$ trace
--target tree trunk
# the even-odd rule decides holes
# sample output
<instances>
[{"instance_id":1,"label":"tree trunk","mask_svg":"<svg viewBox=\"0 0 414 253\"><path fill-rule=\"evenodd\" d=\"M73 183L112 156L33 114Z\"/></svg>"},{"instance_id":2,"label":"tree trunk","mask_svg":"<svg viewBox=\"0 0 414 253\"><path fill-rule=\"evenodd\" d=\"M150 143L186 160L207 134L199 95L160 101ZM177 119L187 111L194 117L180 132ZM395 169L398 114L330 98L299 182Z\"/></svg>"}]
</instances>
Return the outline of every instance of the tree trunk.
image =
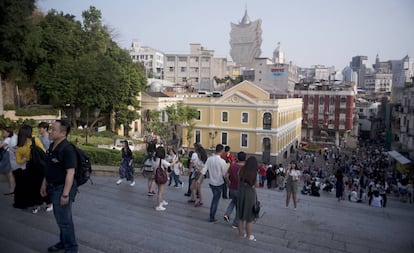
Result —
<instances>
[{"instance_id":1,"label":"tree trunk","mask_svg":"<svg viewBox=\"0 0 414 253\"><path fill-rule=\"evenodd\" d=\"M110 114L110 131L114 133L115 133L116 129L115 124L115 116L116 114L114 110L112 110Z\"/></svg>"}]
</instances>

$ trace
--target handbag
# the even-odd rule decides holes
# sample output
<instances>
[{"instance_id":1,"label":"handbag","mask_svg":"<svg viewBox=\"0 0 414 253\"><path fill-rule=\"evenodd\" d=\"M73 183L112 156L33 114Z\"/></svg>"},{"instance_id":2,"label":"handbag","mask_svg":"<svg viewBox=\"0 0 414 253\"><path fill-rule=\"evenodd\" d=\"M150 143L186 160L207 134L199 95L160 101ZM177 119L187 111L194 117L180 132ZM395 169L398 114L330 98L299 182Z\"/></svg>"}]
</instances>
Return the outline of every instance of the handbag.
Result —
<instances>
[{"instance_id":1,"label":"handbag","mask_svg":"<svg viewBox=\"0 0 414 253\"><path fill-rule=\"evenodd\" d=\"M168 181L168 177L166 173L162 167L161 166L161 161L162 161L160 158L160 164L157 168L155 173L155 177L154 178L156 183L160 185L160 184L164 184Z\"/></svg>"},{"instance_id":2,"label":"handbag","mask_svg":"<svg viewBox=\"0 0 414 253\"><path fill-rule=\"evenodd\" d=\"M253 214L255 218L259 218L260 208L261 210L261 204L259 200L257 199L257 195L256 193L255 204L253 205L252 212L253 210Z\"/></svg>"}]
</instances>

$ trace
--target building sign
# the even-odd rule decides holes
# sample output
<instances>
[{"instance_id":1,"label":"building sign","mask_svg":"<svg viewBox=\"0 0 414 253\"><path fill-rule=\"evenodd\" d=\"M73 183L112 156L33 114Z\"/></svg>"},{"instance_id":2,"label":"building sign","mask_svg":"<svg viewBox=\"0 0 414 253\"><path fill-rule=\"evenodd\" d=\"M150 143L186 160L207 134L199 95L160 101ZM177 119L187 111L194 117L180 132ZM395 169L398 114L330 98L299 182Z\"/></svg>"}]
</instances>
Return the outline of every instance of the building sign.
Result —
<instances>
[{"instance_id":1,"label":"building sign","mask_svg":"<svg viewBox=\"0 0 414 253\"><path fill-rule=\"evenodd\" d=\"M279 67L275 68L271 68L270 70L271 74L270 72L271 77L282 77L287 76L287 72L286 74L284 67L281 68Z\"/></svg>"},{"instance_id":2,"label":"building sign","mask_svg":"<svg viewBox=\"0 0 414 253\"><path fill-rule=\"evenodd\" d=\"M98 127L98 132L101 132L106 131L106 126L100 126L102 127Z\"/></svg>"}]
</instances>

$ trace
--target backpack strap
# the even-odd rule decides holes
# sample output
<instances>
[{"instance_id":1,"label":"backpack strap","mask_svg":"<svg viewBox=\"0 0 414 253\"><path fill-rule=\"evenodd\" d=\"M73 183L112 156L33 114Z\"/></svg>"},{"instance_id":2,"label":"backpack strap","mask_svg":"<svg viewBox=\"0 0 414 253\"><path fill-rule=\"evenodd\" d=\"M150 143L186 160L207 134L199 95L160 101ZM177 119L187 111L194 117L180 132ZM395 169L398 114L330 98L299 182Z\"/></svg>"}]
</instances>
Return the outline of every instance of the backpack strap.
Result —
<instances>
[{"instance_id":1,"label":"backpack strap","mask_svg":"<svg viewBox=\"0 0 414 253\"><path fill-rule=\"evenodd\" d=\"M36 144L35 141L35 137L32 137L32 141L31 148L34 148Z\"/></svg>"}]
</instances>

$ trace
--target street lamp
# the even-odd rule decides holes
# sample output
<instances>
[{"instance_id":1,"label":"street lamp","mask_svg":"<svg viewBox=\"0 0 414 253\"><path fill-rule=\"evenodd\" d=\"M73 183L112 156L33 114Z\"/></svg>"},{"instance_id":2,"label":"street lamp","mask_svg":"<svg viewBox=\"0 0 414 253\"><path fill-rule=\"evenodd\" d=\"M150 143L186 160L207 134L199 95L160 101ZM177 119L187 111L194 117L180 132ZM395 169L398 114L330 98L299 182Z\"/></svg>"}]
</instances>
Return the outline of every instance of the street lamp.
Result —
<instances>
[{"instance_id":1,"label":"street lamp","mask_svg":"<svg viewBox=\"0 0 414 253\"><path fill-rule=\"evenodd\" d=\"M75 111L75 116L77 121L80 117L81 111L79 107L77 107ZM78 122L76 122L76 125L78 125Z\"/></svg>"}]
</instances>

